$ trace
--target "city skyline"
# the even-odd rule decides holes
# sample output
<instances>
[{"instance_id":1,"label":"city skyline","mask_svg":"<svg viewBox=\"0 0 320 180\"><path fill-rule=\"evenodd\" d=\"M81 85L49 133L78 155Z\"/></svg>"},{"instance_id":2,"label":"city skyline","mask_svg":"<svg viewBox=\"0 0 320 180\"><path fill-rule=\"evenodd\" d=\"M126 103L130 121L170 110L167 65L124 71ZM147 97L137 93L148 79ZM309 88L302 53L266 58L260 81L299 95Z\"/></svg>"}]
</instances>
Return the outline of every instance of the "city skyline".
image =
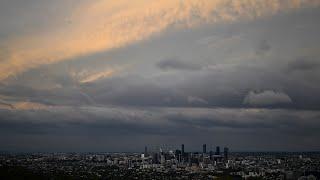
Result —
<instances>
[{"instance_id":1,"label":"city skyline","mask_svg":"<svg viewBox=\"0 0 320 180\"><path fill-rule=\"evenodd\" d=\"M22 153L18 154L10 153L0 153L0 177L4 179L10 179L19 177L25 179L91 179L159 179L253 179L302 179L315 180L320 177L320 154L313 152L296 153L274 152L249 152L245 153L237 152L233 152L229 153L228 148L224 149L223 155L216 155L219 153L203 153L199 152L191 153L183 153L184 146L181 144L181 150L163 152L161 149L159 152L141 153L74 153Z\"/></svg>"},{"instance_id":2,"label":"city skyline","mask_svg":"<svg viewBox=\"0 0 320 180\"><path fill-rule=\"evenodd\" d=\"M227 146L232 151L320 151L320 35L320 0L122 0L67 0L0 0L0 151L13 152L143 152L145 146L170 144L179 146L184 143L186 151L209 151L218 144L222 153Z\"/></svg>"}]
</instances>

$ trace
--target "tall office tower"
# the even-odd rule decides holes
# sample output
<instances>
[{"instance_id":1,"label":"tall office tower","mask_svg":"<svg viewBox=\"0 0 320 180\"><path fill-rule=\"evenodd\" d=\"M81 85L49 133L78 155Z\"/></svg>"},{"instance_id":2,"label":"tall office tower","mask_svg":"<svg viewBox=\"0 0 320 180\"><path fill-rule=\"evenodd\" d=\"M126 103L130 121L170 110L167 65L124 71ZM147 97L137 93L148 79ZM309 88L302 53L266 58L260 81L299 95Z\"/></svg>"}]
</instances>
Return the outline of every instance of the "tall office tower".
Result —
<instances>
[{"instance_id":1,"label":"tall office tower","mask_svg":"<svg viewBox=\"0 0 320 180\"><path fill-rule=\"evenodd\" d=\"M147 146L145 146L145 153L144 151L145 156L148 156L148 153Z\"/></svg>"},{"instance_id":2,"label":"tall office tower","mask_svg":"<svg viewBox=\"0 0 320 180\"><path fill-rule=\"evenodd\" d=\"M158 155L159 157L158 153L154 153L152 158L154 158L152 160L153 164L158 164L159 163L159 159Z\"/></svg>"},{"instance_id":3,"label":"tall office tower","mask_svg":"<svg viewBox=\"0 0 320 180\"><path fill-rule=\"evenodd\" d=\"M206 149L206 144L203 144L203 153L205 154L207 152Z\"/></svg>"},{"instance_id":4,"label":"tall office tower","mask_svg":"<svg viewBox=\"0 0 320 180\"><path fill-rule=\"evenodd\" d=\"M224 149L224 156L225 160L228 160L228 152L229 150L226 146Z\"/></svg>"},{"instance_id":5,"label":"tall office tower","mask_svg":"<svg viewBox=\"0 0 320 180\"><path fill-rule=\"evenodd\" d=\"M218 145L216 148L216 155L220 155L220 147Z\"/></svg>"},{"instance_id":6,"label":"tall office tower","mask_svg":"<svg viewBox=\"0 0 320 180\"><path fill-rule=\"evenodd\" d=\"M160 163L163 164L164 164L166 159L165 160L165 155L161 154L160 157Z\"/></svg>"},{"instance_id":7,"label":"tall office tower","mask_svg":"<svg viewBox=\"0 0 320 180\"><path fill-rule=\"evenodd\" d=\"M213 154L214 154L212 150L209 152L210 156L210 160L213 160Z\"/></svg>"},{"instance_id":8,"label":"tall office tower","mask_svg":"<svg viewBox=\"0 0 320 180\"><path fill-rule=\"evenodd\" d=\"M183 156L185 152L184 149L184 144L182 144L181 147L181 152Z\"/></svg>"}]
</instances>

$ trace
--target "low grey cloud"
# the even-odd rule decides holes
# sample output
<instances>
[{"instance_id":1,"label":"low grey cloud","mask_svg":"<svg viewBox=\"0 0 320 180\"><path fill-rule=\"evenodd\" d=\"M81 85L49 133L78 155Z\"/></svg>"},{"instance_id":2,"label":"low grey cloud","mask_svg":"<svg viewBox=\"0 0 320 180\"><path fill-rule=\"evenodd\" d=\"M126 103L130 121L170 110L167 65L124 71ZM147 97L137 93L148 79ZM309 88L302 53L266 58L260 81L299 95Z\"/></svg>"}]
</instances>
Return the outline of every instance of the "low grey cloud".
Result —
<instances>
[{"instance_id":1,"label":"low grey cloud","mask_svg":"<svg viewBox=\"0 0 320 180\"><path fill-rule=\"evenodd\" d=\"M320 61L315 57L301 57L289 62L288 64L288 68L289 72L298 71L309 71L316 70L320 68Z\"/></svg>"},{"instance_id":2,"label":"low grey cloud","mask_svg":"<svg viewBox=\"0 0 320 180\"><path fill-rule=\"evenodd\" d=\"M13 109L15 107L13 105L0 99L0 109L3 109L1 108L5 109L9 108Z\"/></svg>"},{"instance_id":3,"label":"low grey cloud","mask_svg":"<svg viewBox=\"0 0 320 180\"><path fill-rule=\"evenodd\" d=\"M0 62L3 61L5 61L8 57L9 51L5 46L1 46L0 44Z\"/></svg>"},{"instance_id":4,"label":"low grey cloud","mask_svg":"<svg viewBox=\"0 0 320 180\"><path fill-rule=\"evenodd\" d=\"M243 102L245 105L256 106L265 106L279 104L287 104L292 103L292 99L286 94L284 92L280 92L272 90L265 90L263 91L250 91L244 99Z\"/></svg>"},{"instance_id":5,"label":"low grey cloud","mask_svg":"<svg viewBox=\"0 0 320 180\"><path fill-rule=\"evenodd\" d=\"M189 70L191 71L200 70L202 69L201 65L190 62L183 61L175 58L171 58L163 60L158 63L157 62L157 67L164 70Z\"/></svg>"},{"instance_id":6,"label":"low grey cloud","mask_svg":"<svg viewBox=\"0 0 320 180\"><path fill-rule=\"evenodd\" d=\"M271 50L271 46L268 42L267 40L261 40L256 47L256 53L259 55L263 55L267 52Z\"/></svg>"},{"instance_id":7,"label":"low grey cloud","mask_svg":"<svg viewBox=\"0 0 320 180\"><path fill-rule=\"evenodd\" d=\"M200 104L207 104L209 103L205 100L201 98L192 96L189 96L187 99L190 104L195 104L193 105Z\"/></svg>"}]
</instances>

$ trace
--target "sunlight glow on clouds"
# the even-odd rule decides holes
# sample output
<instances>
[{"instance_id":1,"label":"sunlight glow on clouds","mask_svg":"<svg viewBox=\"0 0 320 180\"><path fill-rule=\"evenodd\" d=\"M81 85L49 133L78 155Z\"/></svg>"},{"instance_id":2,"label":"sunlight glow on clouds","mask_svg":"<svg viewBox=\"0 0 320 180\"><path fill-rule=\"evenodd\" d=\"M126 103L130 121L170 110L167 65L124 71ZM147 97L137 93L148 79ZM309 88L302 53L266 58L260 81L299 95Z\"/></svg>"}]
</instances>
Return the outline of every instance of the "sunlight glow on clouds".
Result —
<instances>
[{"instance_id":1,"label":"sunlight glow on clouds","mask_svg":"<svg viewBox=\"0 0 320 180\"><path fill-rule=\"evenodd\" d=\"M51 106L48 106L43 104L31 102L24 101L18 102L6 102L2 100L0 102L0 109L15 110L45 110Z\"/></svg>"},{"instance_id":2,"label":"sunlight glow on clouds","mask_svg":"<svg viewBox=\"0 0 320 180\"><path fill-rule=\"evenodd\" d=\"M143 40L155 34L162 32L170 27L182 28L195 27L201 24L210 23L235 21L241 19L251 19L262 16L271 15L277 12L308 6L318 6L320 2L315 0L294 0L290 1L276 0L261 1L245 0L241 1L235 0L185 0L187 1L175 0L151 1L150 0L130 1L122 0L118 1L98 0L100 1L87 1L80 3L70 14L68 25L61 27L56 27L47 32L43 32L31 33L27 35L18 34L14 37L9 38L6 42L1 42L2 46L6 46L7 52L1 57L0 66L0 81L9 77L44 64L49 64L93 53L124 46L139 41Z\"/></svg>"},{"instance_id":3,"label":"sunlight glow on clouds","mask_svg":"<svg viewBox=\"0 0 320 180\"><path fill-rule=\"evenodd\" d=\"M85 78L80 81L82 83L87 83L95 81L100 79L103 78L109 77L113 75L114 74L114 70L106 70L108 71L101 72L94 74L91 75Z\"/></svg>"}]
</instances>

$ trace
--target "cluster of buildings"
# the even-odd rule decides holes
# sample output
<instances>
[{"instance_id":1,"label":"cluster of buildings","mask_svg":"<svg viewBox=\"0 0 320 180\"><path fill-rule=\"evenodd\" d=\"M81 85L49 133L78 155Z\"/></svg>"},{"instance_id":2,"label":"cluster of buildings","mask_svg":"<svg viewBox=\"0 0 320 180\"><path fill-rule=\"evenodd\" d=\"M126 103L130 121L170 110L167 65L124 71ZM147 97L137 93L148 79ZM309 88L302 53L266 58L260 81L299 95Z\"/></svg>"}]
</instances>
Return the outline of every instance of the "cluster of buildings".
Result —
<instances>
[{"instance_id":1,"label":"cluster of buildings","mask_svg":"<svg viewBox=\"0 0 320 180\"><path fill-rule=\"evenodd\" d=\"M226 146L223 150L223 155L220 151L220 147L218 146L216 147L216 151L207 151L207 145L203 144L202 148L202 152L186 152L185 150L185 146L186 145L182 144L181 149L165 151L161 148L160 147L158 152L148 152L148 149L146 145L145 150L143 154L141 154L141 158L143 162L143 168L154 167L157 165L170 164L174 164L178 166L190 166L194 165L199 166L199 165L203 167L209 165L215 165L215 166L219 163L226 163L226 166L228 166L228 158L229 150Z\"/></svg>"},{"instance_id":2,"label":"cluster of buildings","mask_svg":"<svg viewBox=\"0 0 320 180\"><path fill-rule=\"evenodd\" d=\"M12 174L15 177L21 177L32 176L28 179L43 179L44 177L52 179L156 179L240 179L309 179L311 180L320 178L320 152L314 152L295 153L285 152L230 152L226 146L221 152L220 147L216 147L214 151L207 151L207 145L203 144L201 152L187 152L183 143L180 148L176 150L171 150L167 148L158 148L154 149L146 147L142 153L14 153L0 153L0 179L12 179Z\"/></svg>"}]
</instances>

